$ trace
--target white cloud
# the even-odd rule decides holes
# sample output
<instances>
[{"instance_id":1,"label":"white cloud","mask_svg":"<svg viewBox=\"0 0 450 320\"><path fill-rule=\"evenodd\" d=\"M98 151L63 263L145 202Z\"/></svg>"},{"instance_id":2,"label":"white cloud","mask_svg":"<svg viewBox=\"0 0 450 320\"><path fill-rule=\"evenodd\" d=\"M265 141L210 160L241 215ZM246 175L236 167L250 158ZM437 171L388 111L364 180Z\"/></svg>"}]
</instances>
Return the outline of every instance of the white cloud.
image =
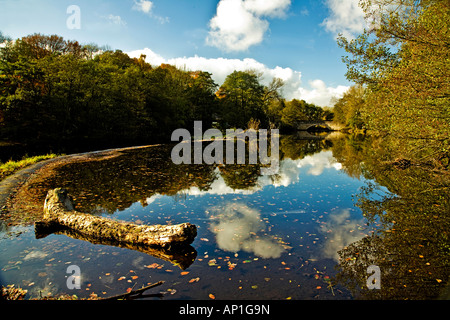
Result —
<instances>
[{"instance_id":1,"label":"white cloud","mask_svg":"<svg viewBox=\"0 0 450 320\"><path fill-rule=\"evenodd\" d=\"M134 0L133 10L136 10L142 12L159 21L161 24L169 22L169 18L167 17L162 17L154 14L153 12L154 4L152 1L144 0Z\"/></svg>"},{"instance_id":2,"label":"white cloud","mask_svg":"<svg viewBox=\"0 0 450 320\"><path fill-rule=\"evenodd\" d=\"M284 17L288 8L289 8L292 0L244 0L244 7L248 10L254 13L259 16L280 17Z\"/></svg>"},{"instance_id":3,"label":"white cloud","mask_svg":"<svg viewBox=\"0 0 450 320\"><path fill-rule=\"evenodd\" d=\"M127 24L120 16L116 16L112 14L105 16L103 18L108 20L113 24L120 26L125 26Z\"/></svg>"},{"instance_id":4,"label":"white cloud","mask_svg":"<svg viewBox=\"0 0 450 320\"><path fill-rule=\"evenodd\" d=\"M301 87L292 95L297 98L323 107L327 106L332 107L332 98L342 98L343 94L350 88L347 86L327 87L323 80L314 80L309 82L309 84L312 89L306 89Z\"/></svg>"},{"instance_id":5,"label":"white cloud","mask_svg":"<svg viewBox=\"0 0 450 320\"><path fill-rule=\"evenodd\" d=\"M326 0L326 4L330 10L330 16L324 20L322 24L326 29L328 31L332 33L336 36L341 33L347 38L354 38L358 34L362 33L366 25L364 17L366 17L362 9L359 5L359 0Z\"/></svg>"},{"instance_id":6,"label":"white cloud","mask_svg":"<svg viewBox=\"0 0 450 320\"><path fill-rule=\"evenodd\" d=\"M220 85L224 82L227 76L236 70L239 71L254 70L263 74L262 84L268 85L274 77L282 79L285 83L283 90L284 97L288 100L297 99L304 100L310 103L314 103L320 106L331 106L331 100L334 96L340 98L348 88L347 86L328 87L322 80L314 80L309 83L311 89L302 88L302 73L287 67L285 68L278 66L271 68L260 62L252 58L240 59L214 58L208 58L196 56L192 57L182 57L167 59L154 52L150 49L146 49L133 51L128 53L129 57L139 58L141 54L145 54L147 63L158 66L164 63L194 71L199 70L210 72L215 82Z\"/></svg>"},{"instance_id":7,"label":"white cloud","mask_svg":"<svg viewBox=\"0 0 450 320\"><path fill-rule=\"evenodd\" d=\"M151 1L145 0L139 0L137 1L135 0L134 3L133 9L144 12L144 13L149 14L150 14L154 5Z\"/></svg>"},{"instance_id":8,"label":"white cloud","mask_svg":"<svg viewBox=\"0 0 450 320\"><path fill-rule=\"evenodd\" d=\"M282 17L290 6L291 0L221 0L218 5L216 15L210 21L210 31L206 41L207 44L227 51L245 51L250 47L262 42L265 34L269 28L269 22L261 18L265 16L272 17Z\"/></svg>"}]
</instances>

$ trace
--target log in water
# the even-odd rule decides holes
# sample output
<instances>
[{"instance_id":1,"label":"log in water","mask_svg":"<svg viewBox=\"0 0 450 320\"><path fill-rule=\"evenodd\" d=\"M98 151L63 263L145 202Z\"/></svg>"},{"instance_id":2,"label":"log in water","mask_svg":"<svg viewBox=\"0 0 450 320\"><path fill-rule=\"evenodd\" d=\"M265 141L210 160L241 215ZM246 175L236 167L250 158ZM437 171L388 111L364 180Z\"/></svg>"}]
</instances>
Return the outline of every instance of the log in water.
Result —
<instances>
[{"instance_id":1,"label":"log in water","mask_svg":"<svg viewBox=\"0 0 450 320\"><path fill-rule=\"evenodd\" d=\"M49 191L45 200L43 222L47 227L52 226L61 226L70 229L87 236L99 239L114 241L120 243L127 244L165 247L175 245L187 245L193 242L197 234L197 227L189 223L185 223L177 225L137 225L132 223L115 221L75 211L71 197L65 189L58 188Z\"/></svg>"}]
</instances>

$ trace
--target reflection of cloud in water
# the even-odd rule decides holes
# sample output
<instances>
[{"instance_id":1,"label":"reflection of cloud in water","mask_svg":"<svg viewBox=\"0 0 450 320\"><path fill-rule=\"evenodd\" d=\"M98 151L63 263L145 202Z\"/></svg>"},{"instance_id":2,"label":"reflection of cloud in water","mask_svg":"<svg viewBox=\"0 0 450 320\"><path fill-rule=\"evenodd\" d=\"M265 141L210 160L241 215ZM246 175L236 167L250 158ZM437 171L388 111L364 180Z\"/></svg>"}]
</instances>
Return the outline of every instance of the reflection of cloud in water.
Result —
<instances>
[{"instance_id":1,"label":"reflection of cloud in water","mask_svg":"<svg viewBox=\"0 0 450 320\"><path fill-rule=\"evenodd\" d=\"M286 159L280 162L280 170L278 174L273 180L271 176L261 176L259 177L256 185L247 189L234 189L226 185L226 182L220 174L220 171L217 167L216 171L217 177L211 185L209 190L205 191L200 190L198 187L194 186L179 192L186 195L195 196L200 196L208 194L216 195L235 194L252 194L263 189L265 187L271 185L278 187L282 186L287 187L292 184L299 182L301 168L309 168L306 174L317 176L322 174L324 170L333 168L339 171L342 167L341 163L337 163L331 151L322 151L322 152L296 160ZM157 194L146 200L149 205L162 195Z\"/></svg>"},{"instance_id":2,"label":"reflection of cloud in water","mask_svg":"<svg viewBox=\"0 0 450 320\"><path fill-rule=\"evenodd\" d=\"M241 250L252 253L263 258L279 258L285 250L282 245L278 243L271 237L264 233L265 229L265 224L261 219L261 215L259 211L251 208L244 204L232 203L221 207L215 207L210 209L211 217L211 230L216 236L216 241L220 249L232 252L237 252Z\"/></svg>"},{"instance_id":3,"label":"reflection of cloud in water","mask_svg":"<svg viewBox=\"0 0 450 320\"><path fill-rule=\"evenodd\" d=\"M338 262L339 258L338 251L352 243L361 240L365 236L358 232L357 233L358 228L365 222L361 219L355 220L350 220L350 209L343 209L341 213L330 215L330 219L325 224L321 225L320 230L321 233L327 236L323 248L321 256L324 258L331 258Z\"/></svg>"},{"instance_id":4,"label":"reflection of cloud in water","mask_svg":"<svg viewBox=\"0 0 450 320\"><path fill-rule=\"evenodd\" d=\"M342 165L336 161L332 154L332 151L323 151L313 155L307 156L302 159L295 160L287 159L282 162L280 172L282 184L281 182L280 185L287 186L291 184L299 181L300 169L309 167L307 174L315 176L321 175L325 169L329 169L333 168L336 170L342 170Z\"/></svg>"}]
</instances>

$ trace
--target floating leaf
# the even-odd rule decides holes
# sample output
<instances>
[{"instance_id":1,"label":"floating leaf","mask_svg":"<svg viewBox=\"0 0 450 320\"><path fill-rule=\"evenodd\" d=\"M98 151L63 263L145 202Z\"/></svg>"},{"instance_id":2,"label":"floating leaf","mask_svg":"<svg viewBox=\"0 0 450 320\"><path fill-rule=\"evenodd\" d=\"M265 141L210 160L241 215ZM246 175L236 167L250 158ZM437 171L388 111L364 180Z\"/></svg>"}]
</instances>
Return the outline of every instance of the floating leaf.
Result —
<instances>
[{"instance_id":1,"label":"floating leaf","mask_svg":"<svg viewBox=\"0 0 450 320\"><path fill-rule=\"evenodd\" d=\"M124 280L127 278L123 276L119 278L118 281Z\"/></svg>"},{"instance_id":2,"label":"floating leaf","mask_svg":"<svg viewBox=\"0 0 450 320\"><path fill-rule=\"evenodd\" d=\"M210 266L216 266L216 259L213 259L209 261L208 264Z\"/></svg>"},{"instance_id":3,"label":"floating leaf","mask_svg":"<svg viewBox=\"0 0 450 320\"><path fill-rule=\"evenodd\" d=\"M137 276L132 276L132 279L135 280L139 277Z\"/></svg>"},{"instance_id":4,"label":"floating leaf","mask_svg":"<svg viewBox=\"0 0 450 320\"><path fill-rule=\"evenodd\" d=\"M209 294L209 298L212 299L216 299L216 298L213 294Z\"/></svg>"},{"instance_id":5,"label":"floating leaf","mask_svg":"<svg viewBox=\"0 0 450 320\"><path fill-rule=\"evenodd\" d=\"M259 287L256 285L251 286L252 289L257 289Z\"/></svg>"},{"instance_id":6,"label":"floating leaf","mask_svg":"<svg viewBox=\"0 0 450 320\"><path fill-rule=\"evenodd\" d=\"M180 274L183 276L189 274L189 272L181 272Z\"/></svg>"},{"instance_id":7,"label":"floating leaf","mask_svg":"<svg viewBox=\"0 0 450 320\"><path fill-rule=\"evenodd\" d=\"M194 278L189 281L189 283L192 283L197 282L201 279L198 277L196 278Z\"/></svg>"}]
</instances>

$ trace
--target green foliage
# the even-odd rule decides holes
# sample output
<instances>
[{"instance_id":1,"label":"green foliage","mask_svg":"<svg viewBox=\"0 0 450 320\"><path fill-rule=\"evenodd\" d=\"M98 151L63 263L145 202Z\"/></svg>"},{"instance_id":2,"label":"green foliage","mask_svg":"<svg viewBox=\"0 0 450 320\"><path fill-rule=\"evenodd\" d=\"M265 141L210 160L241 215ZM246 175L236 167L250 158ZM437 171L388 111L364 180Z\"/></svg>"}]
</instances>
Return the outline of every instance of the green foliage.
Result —
<instances>
[{"instance_id":1,"label":"green foliage","mask_svg":"<svg viewBox=\"0 0 450 320\"><path fill-rule=\"evenodd\" d=\"M58 157L58 155L54 154L49 154L47 155L38 156L30 157L24 157L22 160L18 161L14 161L10 160L5 163L0 163L0 180L2 180L18 171L19 170L24 168L28 166L44 160L51 159Z\"/></svg>"},{"instance_id":2,"label":"green foliage","mask_svg":"<svg viewBox=\"0 0 450 320\"><path fill-rule=\"evenodd\" d=\"M281 122L284 127L292 128L296 128L297 124L303 122L315 121L319 121L323 120L324 114L324 110L320 107L310 104L303 100L292 99L294 100L285 103L285 108L281 112Z\"/></svg>"},{"instance_id":3,"label":"green foliage","mask_svg":"<svg viewBox=\"0 0 450 320\"><path fill-rule=\"evenodd\" d=\"M342 98L337 101L334 107L334 112L335 120L340 123L355 129L362 129L365 127L364 122L362 116L363 107L365 102L365 88L359 85L351 87L344 95Z\"/></svg>"},{"instance_id":4,"label":"green foliage","mask_svg":"<svg viewBox=\"0 0 450 320\"><path fill-rule=\"evenodd\" d=\"M263 100L265 91L264 86L259 83L258 75L250 71L235 71L227 77L220 89L221 105L222 111L221 115L222 119L226 124L228 126L240 128L246 128L249 121L253 118L261 121L263 125L267 124L267 119L264 110L264 105Z\"/></svg>"},{"instance_id":5,"label":"green foliage","mask_svg":"<svg viewBox=\"0 0 450 320\"><path fill-rule=\"evenodd\" d=\"M187 72L165 64L156 68L145 62L145 55L135 60L119 50L101 52L97 46L91 44L84 46L72 41L67 41L60 37L36 34L6 44L5 48L0 48L0 132L3 138L19 142L63 145L68 142L104 142L111 144L145 143L165 138L167 140L173 130L182 127L189 127L194 120L203 120L210 124L213 120L213 114L216 110L217 99L215 93L217 86L208 72Z\"/></svg>"},{"instance_id":6,"label":"green foliage","mask_svg":"<svg viewBox=\"0 0 450 320\"><path fill-rule=\"evenodd\" d=\"M132 58L121 51L103 50L94 44L82 45L75 41L69 41L55 35L48 36L36 34L13 41L6 41L0 52L0 133L2 139L26 144L43 145L64 150L67 145L82 145L113 146L151 143L168 140L174 130L180 128L192 128L194 121L203 121L204 127L212 127L214 122L219 128L247 128L249 124L263 128L285 128L296 129L297 121L314 121L333 116L330 112L326 113L320 107L297 100L286 102L281 95L282 80L275 78L266 86L261 84L262 75L254 71L235 71L227 77L220 90L209 72L182 70L170 65L152 66L144 61L146 57ZM3 40L9 40L1 34Z\"/></svg>"},{"instance_id":7,"label":"green foliage","mask_svg":"<svg viewBox=\"0 0 450 320\"><path fill-rule=\"evenodd\" d=\"M367 21L373 21L372 26L356 39L349 41L341 37L337 43L352 55L344 58L348 68L347 78L366 88L364 98L360 101L356 124L361 120L365 127L385 136L389 135L398 139L398 154L428 162L441 162L450 156L449 126L450 120L450 68L450 34L449 30L450 12L450 5L449 1L377 0L361 2L366 13ZM359 98L359 93L354 90L346 95L338 104L336 114L340 121L350 125L353 121L348 116L354 114L354 107Z\"/></svg>"}]
</instances>

